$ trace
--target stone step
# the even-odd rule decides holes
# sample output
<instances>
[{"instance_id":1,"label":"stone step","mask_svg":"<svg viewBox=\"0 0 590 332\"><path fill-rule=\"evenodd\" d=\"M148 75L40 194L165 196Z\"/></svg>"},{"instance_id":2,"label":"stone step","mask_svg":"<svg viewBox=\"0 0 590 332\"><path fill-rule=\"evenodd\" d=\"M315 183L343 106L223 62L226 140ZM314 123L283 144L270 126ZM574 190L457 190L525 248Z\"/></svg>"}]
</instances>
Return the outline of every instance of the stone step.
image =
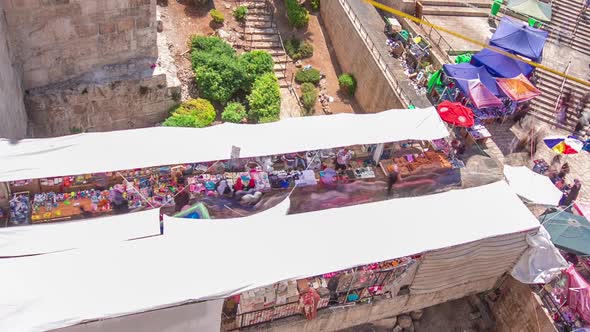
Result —
<instances>
[{"instance_id":1,"label":"stone step","mask_svg":"<svg viewBox=\"0 0 590 332\"><path fill-rule=\"evenodd\" d=\"M280 71L286 70L286 65L282 64L275 63L274 67L273 68L273 69L275 72Z\"/></svg>"},{"instance_id":2,"label":"stone step","mask_svg":"<svg viewBox=\"0 0 590 332\"><path fill-rule=\"evenodd\" d=\"M245 30L245 33L248 34L252 34L271 35L275 35L277 34L277 30L273 28L248 28L248 26Z\"/></svg>"},{"instance_id":3,"label":"stone step","mask_svg":"<svg viewBox=\"0 0 590 332\"><path fill-rule=\"evenodd\" d=\"M259 41L274 42L274 41L279 42L279 36L275 34L271 35L259 35L253 34L255 35L250 35L246 36L246 40L247 40L255 42Z\"/></svg>"},{"instance_id":4,"label":"stone step","mask_svg":"<svg viewBox=\"0 0 590 332\"><path fill-rule=\"evenodd\" d=\"M239 5L244 6L245 6L250 9L257 8L265 8L266 4L264 1L259 1L255 2L246 2Z\"/></svg>"},{"instance_id":5,"label":"stone step","mask_svg":"<svg viewBox=\"0 0 590 332\"><path fill-rule=\"evenodd\" d=\"M440 6L434 7L426 6L423 10L423 15L446 16L452 16L475 17L485 17L489 16L490 9L484 8L474 8L466 7L444 6Z\"/></svg>"},{"instance_id":6,"label":"stone step","mask_svg":"<svg viewBox=\"0 0 590 332\"><path fill-rule=\"evenodd\" d=\"M279 42L259 41L254 41L252 44L252 48L255 49L270 49L281 48L281 44Z\"/></svg>"},{"instance_id":7,"label":"stone step","mask_svg":"<svg viewBox=\"0 0 590 332\"><path fill-rule=\"evenodd\" d=\"M263 8L253 8L248 10L248 16L271 16L272 13L269 11Z\"/></svg>"},{"instance_id":8,"label":"stone step","mask_svg":"<svg viewBox=\"0 0 590 332\"><path fill-rule=\"evenodd\" d=\"M464 1L458 0L422 0L421 3L425 6L435 6L458 7L470 7L487 8L491 8L492 0L468 0Z\"/></svg>"},{"instance_id":9,"label":"stone step","mask_svg":"<svg viewBox=\"0 0 590 332\"><path fill-rule=\"evenodd\" d=\"M246 19L246 24L254 22L272 22L271 17L272 16L260 16L248 15Z\"/></svg>"},{"instance_id":10,"label":"stone step","mask_svg":"<svg viewBox=\"0 0 590 332\"><path fill-rule=\"evenodd\" d=\"M288 57L285 56L285 54L277 56L273 56L273 62L276 64L281 64L288 63L289 61Z\"/></svg>"},{"instance_id":11,"label":"stone step","mask_svg":"<svg viewBox=\"0 0 590 332\"><path fill-rule=\"evenodd\" d=\"M271 28L274 26L273 22L269 21L249 21L251 22L246 22L245 27L246 25L246 29L250 28L261 29Z\"/></svg>"}]
</instances>

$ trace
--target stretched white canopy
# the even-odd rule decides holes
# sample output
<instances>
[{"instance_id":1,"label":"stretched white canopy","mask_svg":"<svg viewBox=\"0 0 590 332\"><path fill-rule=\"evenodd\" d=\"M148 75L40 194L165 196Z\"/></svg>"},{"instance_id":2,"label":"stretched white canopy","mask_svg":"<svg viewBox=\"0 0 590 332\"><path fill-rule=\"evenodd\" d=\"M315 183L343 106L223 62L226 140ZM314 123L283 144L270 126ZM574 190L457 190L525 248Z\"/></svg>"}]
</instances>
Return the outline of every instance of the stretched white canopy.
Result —
<instances>
[{"instance_id":1,"label":"stretched white canopy","mask_svg":"<svg viewBox=\"0 0 590 332\"><path fill-rule=\"evenodd\" d=\"M82 221L64 222L30 226L0 228L0 258L9 257L41 254L93 246L104 246L116 242L156 235L160 235L159 222L159 209L114 216L103 217Z\"/></svg>"},{"instance_id":2,"label":"stretched white canopy","mask_svg":"<svg viewBox=\"0 0 590 332\"><path fill-rule=\"evenodd\" d=\"M538 221L502 181L485 186L421 197L397 199L361 205L286 216L268 211L259 217L188 223L170 218L165 221L168 226L165 235L100 248L91 248L16 259L0 259L0 268L4 282L0 286L0 331L41 331L75 324L84 320L111 317L165 307L193 300L215 299L282 280L304 277L428 251L501 235L539 229ZM370 241L361 241L360 245L349 245L349 241L357 241L360 233L370 235ZM283 204L276 208L285 211Z\"/></svg>"},{"instance_id":3,"label":"stretched white canopy","mask_svg":"<svg viewBox=\"0 0 590 332\"><path fill-rule=\"evenodd\" d=\"M534 172L527 167L523 166L519 167L514 167L506 165L504 168L504 174L511 188L516 194L529 201L536 204L558 206L563 193L553 184L549 178L540 174Z\"/></svg>"},{"instance_id":4,"label":"stretched white canopy","mask_svg":"<svg viewBox=\"0 0 590 332\"><path fill-rule=\"evenodd\" d=\"M201 129L160 127L99 133L89 133L45 139L29 139L16 142L0 139L0 182L48 177L94 173L156 166L230 159L232 146L241 147L240 157L253 157L362 144L374 144L412 139L419 140L431 140L448 136L448 131L433 108L406 110L392 110L374 114L344 114L294 118L266 124L249 125L228 123Z\"/></svg>"}]
</instances>

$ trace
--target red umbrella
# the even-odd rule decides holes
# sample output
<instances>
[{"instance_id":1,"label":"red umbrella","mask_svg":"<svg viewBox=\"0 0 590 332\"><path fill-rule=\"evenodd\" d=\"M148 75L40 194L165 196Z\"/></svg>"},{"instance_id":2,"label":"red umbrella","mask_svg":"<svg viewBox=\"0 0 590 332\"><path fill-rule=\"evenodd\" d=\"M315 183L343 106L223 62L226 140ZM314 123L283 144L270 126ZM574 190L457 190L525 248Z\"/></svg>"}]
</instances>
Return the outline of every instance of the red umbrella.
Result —
<instances>
[{"instance_id":1,"label":"red umbrella","mask_svg":"<svg viewBox=\"0 0 590 332\"><path fill-rule=\"evenodd\" d=\"M442 120L446 122L455 126L464 127L468 128L474 126L474 115L471 109L457 102L453 103L448 101L444 101L438 105L437 109L438 113Z\"/></svg>"}]
</instances>

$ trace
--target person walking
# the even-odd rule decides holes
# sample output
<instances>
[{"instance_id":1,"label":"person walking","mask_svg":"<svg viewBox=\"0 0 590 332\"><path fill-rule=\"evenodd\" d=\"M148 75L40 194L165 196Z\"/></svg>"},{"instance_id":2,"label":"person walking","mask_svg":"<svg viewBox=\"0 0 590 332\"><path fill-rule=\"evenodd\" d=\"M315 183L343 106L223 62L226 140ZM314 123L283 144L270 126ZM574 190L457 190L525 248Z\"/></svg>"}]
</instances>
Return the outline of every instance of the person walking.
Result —
<instances>
[{"instance_id":1,"label":"person walking","mask_svg":"<svg viewBox=\"0 0 590 332\"><path fill-rule=\"evenodd\" d=\"M574 134L578 134L581 135L586 134L582 132L585 127L590 123L590 112L585 111L587 112L581 112L581 113L578 118L576 125L574 129Z\"/></svg>"},{"instance_id":2,"label":"person walking","mask_svg":"<svg viewBox=\"0 0 590 332\"><path fill-rule=\"evenodd\" d=\"M579 193L581 189L581 183L579 179L575 179L573 184L568 193L563 203L563 205L567 207L566 211L572 211L571 206L573 203L578 197Z\"/></svg>"},{"instance_id":3,"label":"person walking","mask_svg":"<svg viewBox=\"0 0 590 332\"><path fill-rule=\"evenodd\" d=\"M401 181L401 175L399 171L399 168L397 164L393 164L393 165L388 166L388 176L387 193L387 197L391 197L392 195L392 188L394 184Z\"/></svg>"}]
</instances>

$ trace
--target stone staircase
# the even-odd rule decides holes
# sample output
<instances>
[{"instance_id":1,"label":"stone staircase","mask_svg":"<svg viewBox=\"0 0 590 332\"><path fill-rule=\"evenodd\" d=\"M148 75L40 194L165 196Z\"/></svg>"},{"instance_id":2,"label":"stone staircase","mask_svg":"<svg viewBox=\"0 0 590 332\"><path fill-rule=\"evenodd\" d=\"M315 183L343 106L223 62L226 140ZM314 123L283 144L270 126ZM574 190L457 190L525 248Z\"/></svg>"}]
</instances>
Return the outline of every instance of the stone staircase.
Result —
<instances>
[{"instance_id":1,"label":"stone staircase","mask_svg":"<svg viewBox=\"0 0 590 332\"><path fill-rule=\"evenodd\" d=\"M486 17L489 15L491 6L491 0L424 0L419 2L421 2L423 6L423 15L450 16L477 17Z\"/></svg>"},{"instance_id":2,"label":"stone staircase","mask_svg":"<svg viewBox=\"0 0 590 332\"><path fill-rule=\"evenodd\" d=\"M269 53L273 58L275 64L274 69L275 74L279 80L279 84L281 88L286 88L289 86L286 74L286 67L288 58L283 47L279 31L274 20L275 9L271 1L261 0L251 0L248 2L244 2L240 4L248 7L248 12L245 24L244 37L246 49L257 50L263 50Z\"/></svg>"}]
</instances>

